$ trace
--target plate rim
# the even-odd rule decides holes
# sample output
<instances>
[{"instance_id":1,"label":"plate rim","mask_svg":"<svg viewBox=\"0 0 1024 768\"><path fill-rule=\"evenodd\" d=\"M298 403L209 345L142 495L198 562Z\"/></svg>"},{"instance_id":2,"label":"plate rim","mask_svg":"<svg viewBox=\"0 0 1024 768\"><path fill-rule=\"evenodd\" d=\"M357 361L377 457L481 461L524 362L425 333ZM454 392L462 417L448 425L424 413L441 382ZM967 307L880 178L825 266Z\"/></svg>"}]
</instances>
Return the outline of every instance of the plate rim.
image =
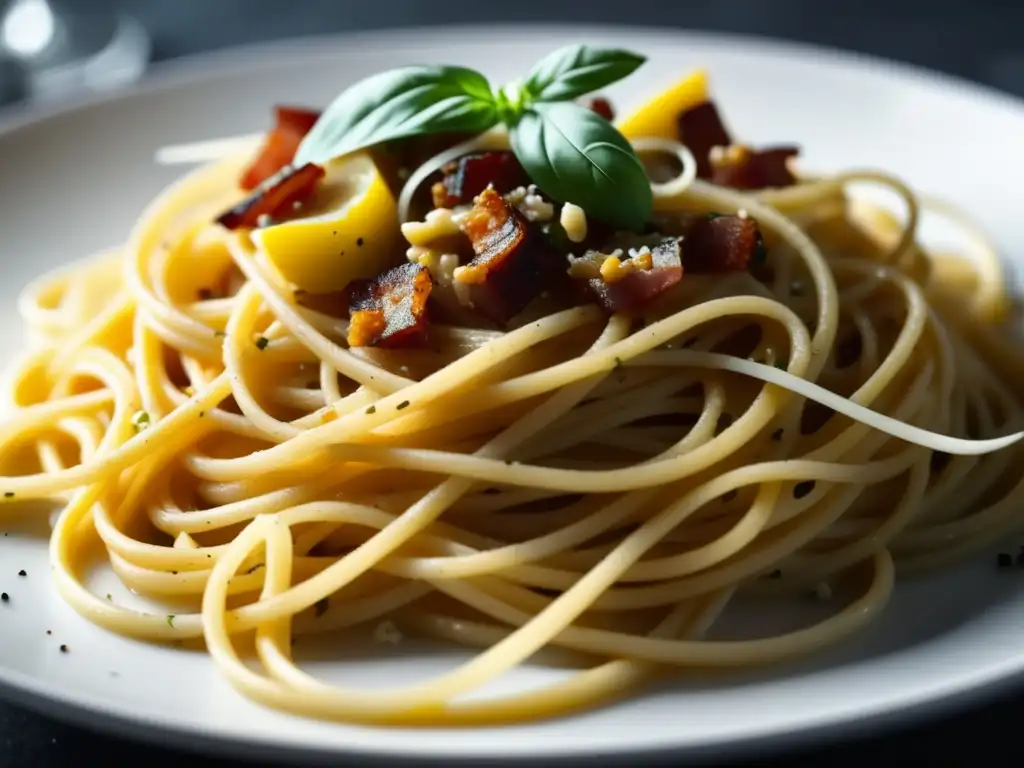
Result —
<instances>
[{"instance_id":1,"label":"plate rim","mask_svg":"<svg viewBox=\"0 0 1024 768\"><path fill-rule=\"evenodd\" d=\"M984 703L1021 685L1024 675L1024 649L1019 654L951 682L935 684L891 697L861 713L853 706L798 725L795 731L772 726L746 732L740 737L685 745L657 744L647 748L625 743L582 749L553 743L522 748L503 755L460 747L458 741L424 754L401 740L380 745L355 741L342 746L291 745L264 738L245 737L117 710L74 691L67 692L17 670L0 667L0 698L35 712L119 738L147 742L196 753L265 759L288 758L324 763L348 756L386 765L406 764L505 764L539 758L565 764L601 757L612 764L681 756L720 759L785 751L813 744L820 746L866 733L877 736ZM138 82L116 90L81 95L58 103L48 102L0 107L0 139L40 123L144 95L195 85L208 79L314 62L318 57L330 57L344 44L365 46L386 40L391 45L406 38L422 41L425 36L451 36L459 34L556 35L575 39L616 34L665 42L692 40L717 48L738 48L797 63L817 56L829 66L869 73L914 87L944 90L1024 117L1024 99L987 85L911 63L837 47L783 38L685 28L662 28L640 24L573 24L561 22L441 24L418 28L405 26L292 37L226 47L155 64Z\"/></svg>"}]
</instances>

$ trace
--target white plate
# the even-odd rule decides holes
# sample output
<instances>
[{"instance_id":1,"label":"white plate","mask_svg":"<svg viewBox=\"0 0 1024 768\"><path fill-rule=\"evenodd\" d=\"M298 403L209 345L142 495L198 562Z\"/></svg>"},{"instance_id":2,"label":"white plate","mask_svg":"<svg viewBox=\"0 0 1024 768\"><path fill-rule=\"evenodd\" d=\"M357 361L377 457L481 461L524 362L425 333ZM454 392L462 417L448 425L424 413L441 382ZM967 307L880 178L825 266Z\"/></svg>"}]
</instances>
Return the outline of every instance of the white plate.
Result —
<instances>
[{"instance_id":1,"label":"white plate","mask_svg":"<svg viewBox=\"0 0 1024 768\"><path fill-rule=\"evenodd\" d=\"M170 68L138 90L49 116L15 116L0 128L0 178L5 186L0 205L0 359L8 360L21 341L13 303L20 286L39 273L121 240L144 203L176 174L150 163L159 145L260 129L275 102L324 103L350 81L381 69L417 61L462 63L483 68L498 81L512 78L557 45L579 40L643 50L651 60L625 87L610 90L617 104L626 106L700 64L710 69L715 93L735 131L759 143L799 141L805 168L883 167L968 207L1011 257L1024 253L1019 183L1024 167L1024 107L1009 98L907 68L814 49L717 36L635 30L536 27L379 33L270 46L208 57ZM9 536L0 538L0 588L12 596L0 609L0 680L17 701L122 732L162 730L175 744L216 746L256 754L351 755L450 759L715 753L837 733L854 725L877 727L995 687L1024 672L1024 581L996 571L990 558L921 582L902 583L881 622L853 642L805 665L718 683L676 683L622 704L578 717L519 727L460 730L377 729L308 721L263 709L230 690L204 654L134 643L92 627L62 604L49 583L45 541L5 522ZM356 657L318 664L317 672L352 685L384 685L429 674L453 663L451 654L414 655L400 647L386 663ZM555 674L538 666L521 671L504 685L518 687Z\"/></svg>"}]
</instances>

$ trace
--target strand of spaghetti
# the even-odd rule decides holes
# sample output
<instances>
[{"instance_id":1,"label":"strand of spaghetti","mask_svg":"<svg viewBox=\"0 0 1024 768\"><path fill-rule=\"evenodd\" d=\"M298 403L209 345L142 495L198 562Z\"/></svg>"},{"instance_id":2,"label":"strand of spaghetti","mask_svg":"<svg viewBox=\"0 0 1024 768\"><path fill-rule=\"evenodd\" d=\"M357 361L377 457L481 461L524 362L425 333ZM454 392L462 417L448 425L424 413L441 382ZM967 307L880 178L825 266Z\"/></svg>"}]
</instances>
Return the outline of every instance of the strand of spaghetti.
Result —
<instances>
[{"instance_id":1,"label":"strand of spaghetti","mask_svg":"<svg viewBox=\"0 0 1024 768\"><path fill-rule=\"evenodd\" d=\"M21 498L45 498L55 492L69 490L112 475L130 466L142 458L152 447L181 433L182 428L200 417L200 413L213 408L230 393L230 380L222 374L205 391L197 393L182 407L170 413L166 418L124 442L117 451L107 454L87 464L79 464L65 469L58 473L0 477L0 484ZM9 502L11 497L0 497L0 503Z\"/></svg>"},{"instance_id":2,"label":"strand of spaghetti","mask_svg":"<svg viewBox=\"0 0 1024 768\"><path fill-rule=\"evenodd\" d=\"M842 173L830 179L795 186L788 188L769 190L758 194L759 198L769 205L783 210L805 204L807 200L834 190L841 191L849 184L860 182L872 182L888 187L900 197L906 207L907 218L901 232L888 253L883 256L882 261L887 264L896 263L902 254L908 251L912 245L917 232L920 215L920 207L915 194L907 185L897 178L882 171L868 170L855 170Z\"/></svg>"},{"instance_id":3,"label":"strand of spaghetti","mask_svg":"<svg viewBox=\"0 0 1024 768\"><path fill-rule=\"evenodd\" d=\"M569 492L614 492L641 488L655 483L651 476L663 474L668 465L675 468L681 461L668 460L644 467L593 473L552 469L533 465L507 466L500 462L427 449L407 449L361 444L333 445L332 452L337 458L419 471L451 473L478 480L488 479L504 483ZM646 353L636 364L684 366L739 373L782 387L901 440L937 451L961 455L978 455L996 451L1018 442L1024 436L1023 432L985 440L976 440L940 435L871 410L796 376L772 367L727 355L681 350L660 350Z\"/></svg>"},{"instance_id":4,"label":"strand of spaghetti","mask_svg":"<svg viewBox=\"0 0 1024 768\"><path fill-rule=\"evenodd\" d=\"M837 291L834 278L820 250L808 236L791 221L770 207L759 202L756 197L739 193L709 184L698 179L693 181L680 197L684 200L710 205L714 208L730 208L735 211L745 211L762 225L767 226L779 233L801 256L814 284L818 306L815 331L811 339L811 359L805 374L808 379L816 380L827 360L827 351L833 345L838 324L839 305L836 299Z\"/></svg>"},{"instance_id":5,"label":"strand of spaghetti","mask_svg":"<svg viewBox=\"0 0 1024 768\"><path fill-rule=\"evenodd\" d=\"M659 668L655 665L631 659L623 659L608 662L563 681L554 683L542 689L475 703L475 707L454 704L460 724L482 724L496 721L540 719L570 712L584 705L591 705L623 697L652 678ZM719 615L732 595L733 590L723 590L692 610L687 604L678 606L650 632L651 637L668 639L679 635L692 640L700 639ZM298 669L281 653L268 653L263 662L275 678L293 687L306 690L323 689L323 684ZM465 643L465 636L474 633L474 623L424 615L421 626Z\"/></svg>"},{"instance_id":6,"label":"strand of spaghetti","mask_svg":"<svg viewBox=\"0 0 1024 768\"><path fill-rule=\"evenodd\" d=\"M321 359L329 361L340 373L364 386L389 394L407 387L413 382L403 377L396 376L335 344L317 332L287 300L276 291L253 257L256 252L251 239L242 233L229 239L229 249L236 264L273 312L278 321Z\"/></svg>"},{"instance_id":7,"label":"strand of spaghetti","mask_svg":"<svg viewBox=\"0 0 1024 768\"><path fill-rule=\"evenodd\" d=\"M204 357L215 356L219 342L212 329L175 307L162 302L150 287L148 276L148 261L165 240L175 221L190 204L213 195L215 190L222 187L224 178L240 167L240 159L234 158L213 165L201 167L184 176L154 199L143 212L129 236L125 278L129 290L142 309L162 325L178 334L186 349Z\"/></svg>"},{"instance_id":8,"label":"strand of spaghetti","mask_svg":"<svg viewBox=\"0 0 1024 768\"><path fill-rule=\"evenodd\" d=\"M309 607L325 595L319 591L323 582L333 582L336 590L343 583L347 583L421 531L471 488L471 484L460 478L453 477L436 486L386 528L365 544L341 559L322 574L292 588L287 594L297 593L304 607ZM599 381L597 376L557 393L530 413L512 424L485 444L477 453L484 456L503 455L527 439L549 420L572 407L588 393ZM588 354L592 354L629 332L625 318L613 318ZM274 600L281 601L289 599L278 595Z\"/></svg>"},{"instance_id":9,"label":"strand of spaghetti","mask_svg":"<svg viewBox=\"0 0 1024 768\"><path fill-rule=\"evenodd\" d=\"M406 724L423 724L456 720L459 703L450 702L451 686L444 686L444 678L390 692L354 691L319 686L293 690L249 670L231 646L224 618L226 583L224 579L212 585L204 598L204 617L211 621L205 633L208 646L223 666L233 684L257 700L285 706L293 711L314 712L318 715L368 722L398 722ZM673 641L669 649L675 662L682 655L687 663L706 664L723 659L736 661L738 655L747 663L780 660L805 653L854 630L868 621L880 610L892 588L893 574L892 561L886 552L874 558L875 577L867 593L848 609L812 628L761 640L719 643ZM265 532L276 524L267 518L254 524L238 538L246 547L239 547L231 562L223 560L224 574L239 566L245 552L265 539ZM506 648L521 631L514 633L477 658L476 665L496 648ZM658 641L637 645L646 649Z\"/></svg>"},{"instance_id":10,"label":"strand of spaghetti","mask_svg":"<svg viewBox=\"0 0 1024 768\"><path fill-rule=\"evenodd\" d=\"M643 526L638 533L647 542L663 527L673 528L709 500L744 486L764 482L810 479L837 483L868 484L895 476L906 470L907 460L902 454L891 458L857 466L793 460L748 466L721 475L688 494ZM371 558L378 561L377 552L381 544L365 550L358 549L313 578L269 600L232 611L230 625L233 632L247 629L284 612L304 609L350 580L348 574L364 560ZM274 519L301 514L304 509L323 505L323 509L342 502L312 502L280 515ZM419 507L415 506L401 516L406 518ZM626 568L630 564L616 557ZM390 525L383 533L396 527ZM249 525L255 526L261 517ZM392 530L388 538L397 535Z\"/></svg>"},{"instance_id":11,"label":"strand of spaghetti","mask_svg":"<svg viewBox=\"0 0 1024 768\"><path fill-rule=\"evenodd\" d=\"M93 412L112 403L115 396L108 390L99 390L53 400L45 401L22 407L8 417L0 430L0 447L28 437L39 431L43 431L50 425L61 418L87 412Z\"/></svg>"},{"instance_id":12,"label":"strand of spaghetti","mask_svg":"<svg viewBox=\"0 0 1024 768\"><path fill-rule=\"evenodd\" d=\"M500 339L485 345L448 365L442 370L401 390L384 396L375 402L374 408L345 415L325 425L307 431L284 443L240 460L190 460L189 467L197 476L220 480L240 479L260 471L269 471L308 456L311 449L325 451L330 444L350 436L368 433L399 415L399 411L420 409L444 395L460 392L489 370L503 364L506 360L535 346L540 342L601 321L606 316L594 306L562 311L508 333ZM588 372L588 376L603 372L599 368ZM568 376L569 381L577 381L585 377Z\"/></svg>"}]
</instances>

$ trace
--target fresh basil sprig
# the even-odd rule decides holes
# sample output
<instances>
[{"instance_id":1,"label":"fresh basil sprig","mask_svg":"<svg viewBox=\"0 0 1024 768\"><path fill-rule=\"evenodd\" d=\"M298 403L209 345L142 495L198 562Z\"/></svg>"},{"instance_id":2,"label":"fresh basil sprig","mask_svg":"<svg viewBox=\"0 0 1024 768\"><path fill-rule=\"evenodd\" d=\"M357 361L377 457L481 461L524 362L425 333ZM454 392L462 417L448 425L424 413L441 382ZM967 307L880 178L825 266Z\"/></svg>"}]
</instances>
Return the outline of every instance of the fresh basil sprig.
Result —
<instances>
[{"instance_id":1,"label":"fresh basil sprig","mask_svg":"<svg viewBox=\"0 0 1024 768\"><path fill-rule=\"evenodd\" d=\"M558 49L542 59L532 68L522 86L528 97L536 101L560 101L573 99L607 86L632 74L646 60L643 56L622 50L593 48L580 44Z\"/></svg>"},{"instance_id":2,"label":"fresh basil sprig","mask_svg":"<svg viewBox=\"0 0 1024 768\"><path fill-rule=\"evenodd\" d=\"M560 202L572 202L597 219L636 230L649 220L652 207L650 183L643 167L626 139L605 120L591 110L571 102L538 103L525 112L511 132L511 144L516 156L534 183L549 196Z\"/></svg>"},{"instance_id":3,"label":"fresh basil sprig","mask_svg":"<svg viewBox=\"0 0 1024 768\"><path fill-rule=\"evenodd\" d=\"M364 79L341 94L327 109L301 143L294 160L297 165L313 162L321 164L329 160L369 146L404 137L445 132L482 132L495 125L498 119L494 97L487 79L479 73L467 68L444 66L414 66L384 72Z\"/></svg>"},{"instance_id":4,"label":"fresh basil sprig","mask_svg":"<svg viewBox=\"0 0 1024 768\"><path fill-rule=\"evenodd\" d=\"M341 94L327 109L298 148L295 163L320 163L386 141L419 135L449 132L481 133L502 122L507 126L513 151L534 183L549 197L560 203L573 202L593 217L622 228L638 230L648 221L652 207L651 189L645 173L630 144L606 119L570 101L628 76L646 60L633 52L573 45L553 52L535 65L524 81L493 90L484 75L468 68L445 66L413 66L368 77Z\"/></svg>"}]
</instances>

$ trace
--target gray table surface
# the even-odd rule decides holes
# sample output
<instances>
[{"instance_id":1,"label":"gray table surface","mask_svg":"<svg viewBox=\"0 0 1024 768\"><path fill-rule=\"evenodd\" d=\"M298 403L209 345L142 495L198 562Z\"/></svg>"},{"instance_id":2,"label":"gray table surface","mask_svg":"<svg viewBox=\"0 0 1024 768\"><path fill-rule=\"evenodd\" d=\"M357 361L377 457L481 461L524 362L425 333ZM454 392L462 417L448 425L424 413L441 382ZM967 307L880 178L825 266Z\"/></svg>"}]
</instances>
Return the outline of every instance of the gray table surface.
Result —
<instances>
[{"instance_id":1,"label":"gray table surface","mask_svg":"<svg viewBox=\"0 0 1024 768\"><path fill-rule=\"evenodd\" d=\"M638 23L762 35L828 45L899 59L982 82L1024 97L1024 44L1021 39L1024 5L998 0L907 0L903 2L831 0L731 0L720 2L649 0L521 0L515 3L480 2L476 0L290 0L61 0L76 10L103 12L116 8L129 12L145 24L153 38L153 59L160 61L228 46L283 37L365 29L464 22L584 21L594 23ZM828 746L814 751L780 756L785 765L851 765L883 760L896 763L958 765L1010 762L1024 708L1023 695L910 729L854 743ZM30 712L14 704L0 703L0 766L142 765L149 766L180 765L187 759L188 768L241 767L246 763L194 756L161 747L148 746L89 732Z\"/></svg>"}]
</instances>

